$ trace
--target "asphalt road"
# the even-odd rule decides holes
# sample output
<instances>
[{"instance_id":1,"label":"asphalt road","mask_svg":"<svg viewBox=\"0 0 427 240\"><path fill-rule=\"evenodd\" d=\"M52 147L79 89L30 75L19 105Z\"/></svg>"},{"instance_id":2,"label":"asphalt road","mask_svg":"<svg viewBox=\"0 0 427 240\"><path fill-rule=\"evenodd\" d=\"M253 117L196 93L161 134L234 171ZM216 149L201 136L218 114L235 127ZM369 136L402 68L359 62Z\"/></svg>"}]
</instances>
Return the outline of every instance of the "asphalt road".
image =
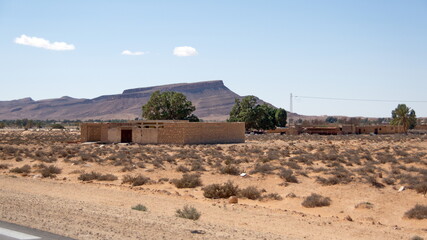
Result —
<instances>
[{"instance_id":1,"label":"asphalt road","mask_svg":"<svg viewBox=\"0 0 427 240\"><path fill-rule=\"evenodd\" d=\"M71 238L70 238L39 230L22 226L16 224L0 221L0 240L75 240Z\"/></svg>"}]
</instances>

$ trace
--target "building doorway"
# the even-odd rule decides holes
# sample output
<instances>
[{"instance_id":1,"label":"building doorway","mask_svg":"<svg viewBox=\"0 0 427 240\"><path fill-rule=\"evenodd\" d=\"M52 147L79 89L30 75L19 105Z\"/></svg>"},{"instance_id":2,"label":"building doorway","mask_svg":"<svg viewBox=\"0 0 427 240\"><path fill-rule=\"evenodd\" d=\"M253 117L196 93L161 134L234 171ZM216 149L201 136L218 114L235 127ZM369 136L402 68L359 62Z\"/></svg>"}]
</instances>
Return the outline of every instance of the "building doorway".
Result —
<instances>
[{"instance_id":1,"label":"building doorway","mask_svg":"<svg viewBox=\"0 0 427 240\"><path fill-rule=\"evenodd\" d=\"M376 127L374 130L374 134L377 135L378 133L378 129Z\"/></svg>"},{"instance_id":2,"label":"building doorway","mask_svg":"<svg viewBox=\"0 0 427 240\"><path fill-rule=\"evenodd\" d=\"M129 143L132 142L132 130L121 130L121 142L125 143Z\"/></svg>"}]
</instances>

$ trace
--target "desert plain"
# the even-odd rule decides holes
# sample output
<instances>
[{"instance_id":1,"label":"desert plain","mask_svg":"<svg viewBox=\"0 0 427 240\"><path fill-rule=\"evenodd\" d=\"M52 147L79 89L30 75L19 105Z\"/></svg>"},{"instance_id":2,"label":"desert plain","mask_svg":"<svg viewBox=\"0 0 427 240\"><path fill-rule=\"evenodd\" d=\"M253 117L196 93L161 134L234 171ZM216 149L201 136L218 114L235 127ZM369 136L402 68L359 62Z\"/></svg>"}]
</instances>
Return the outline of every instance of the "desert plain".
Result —
<instances>
[{"instance_id":1,"label":"desert plain","mask_svg":"<svg viewBox=\"0 0 427 240\"><path fill-rule=\"evenodd\" d=\"M78 239L427 239L427 220L424 212L409 211L416 206L427 206L427 198L423 189L427 183L427 135L370 135L326 136L246 135L246 143L203 145L156 145L79 143L79 132L62 131L17 131L1 130L0 138L0 220L35 228ZM193 207L201 214L199 219L193 220L177 216L177 211L185 206ZM313 193L321 196L325 206L316 206L316 200L308 199ZM229 195L237 195L238 203L229 202ZM138 205L145 206L144 211L131 209Z\"/></svg>"}]
</instances>

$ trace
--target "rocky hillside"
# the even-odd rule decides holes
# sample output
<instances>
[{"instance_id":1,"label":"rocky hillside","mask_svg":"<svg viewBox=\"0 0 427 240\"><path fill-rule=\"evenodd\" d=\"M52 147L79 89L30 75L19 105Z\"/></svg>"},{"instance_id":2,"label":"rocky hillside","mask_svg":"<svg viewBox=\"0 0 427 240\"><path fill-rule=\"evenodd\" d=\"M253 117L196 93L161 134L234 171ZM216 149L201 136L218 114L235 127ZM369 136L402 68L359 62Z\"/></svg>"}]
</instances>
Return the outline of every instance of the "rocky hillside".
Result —
<instances>
[{"instance_id":1,"label":"rocky hillside","mask_svg":"<svg viewBox=\"0 0 427 240\"><path fill-rule=\"evenodd\" d=\"M54 99L35 101L30 98L8 101L0 101L0 119L20 119L24 118L45 120L46 119L52 119L59 120L68 119L72 120L77 119L83 120L94 119L100 119L104 120L113 119L134 119L141 115L141 106L145 104L153 92L158 90L163 91L174 91L183 93L196 107L195 115L205 120L225 120L234 104L234 100L241 97L226 87L222 80L191 83L183 83L150 87L124 90L122 94L108 95L101 96L93 99L78 99L70 97L65 97Z\"/></svg>"}]
</instances>

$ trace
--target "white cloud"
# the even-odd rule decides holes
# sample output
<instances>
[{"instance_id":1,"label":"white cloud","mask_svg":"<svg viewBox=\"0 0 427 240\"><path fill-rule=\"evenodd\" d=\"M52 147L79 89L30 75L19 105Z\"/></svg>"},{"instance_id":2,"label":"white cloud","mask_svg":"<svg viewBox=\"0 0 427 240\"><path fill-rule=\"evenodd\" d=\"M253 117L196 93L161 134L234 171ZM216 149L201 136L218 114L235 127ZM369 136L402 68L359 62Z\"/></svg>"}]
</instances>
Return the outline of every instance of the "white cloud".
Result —
<instances>
[{"instance_id":1,"label":"white cloud","mask_svg":"<svg viewBox=\"0 0 427 240\"><path fill-rule=\"evenodd\" d=\"M68 44L64 42L54 42L52 43L48 40L42 38L34 37L30 37L23 34L19 37L15 39L15 43L30 46L42 48L46 49L59 51L68 50L74 50L75 46L71 44Z\"/></svg>"},{"instance_id":2,"label":"white cloud","mask_svg":"<svg viewBox=\"0 0 427 240\"><path fill-rule=\"evenodd\" d=\"M175 47L173 51L173 54L176 56L194 56L198 55L198 53L196 49L192 47L187 46L183 46L181 47Z\"/></svg>"},{"instance_id":3,"label":"white cloud","mask_svg":"<svg viewBox=\"0 0 427 240\"><path fill-rule=\"evenodd\" d=\"M128 50L124 50L121 54L124 55L131 55L135 56L142 55L146 54L146 52L132 52Z\"/></svg>"}]
</instances>

